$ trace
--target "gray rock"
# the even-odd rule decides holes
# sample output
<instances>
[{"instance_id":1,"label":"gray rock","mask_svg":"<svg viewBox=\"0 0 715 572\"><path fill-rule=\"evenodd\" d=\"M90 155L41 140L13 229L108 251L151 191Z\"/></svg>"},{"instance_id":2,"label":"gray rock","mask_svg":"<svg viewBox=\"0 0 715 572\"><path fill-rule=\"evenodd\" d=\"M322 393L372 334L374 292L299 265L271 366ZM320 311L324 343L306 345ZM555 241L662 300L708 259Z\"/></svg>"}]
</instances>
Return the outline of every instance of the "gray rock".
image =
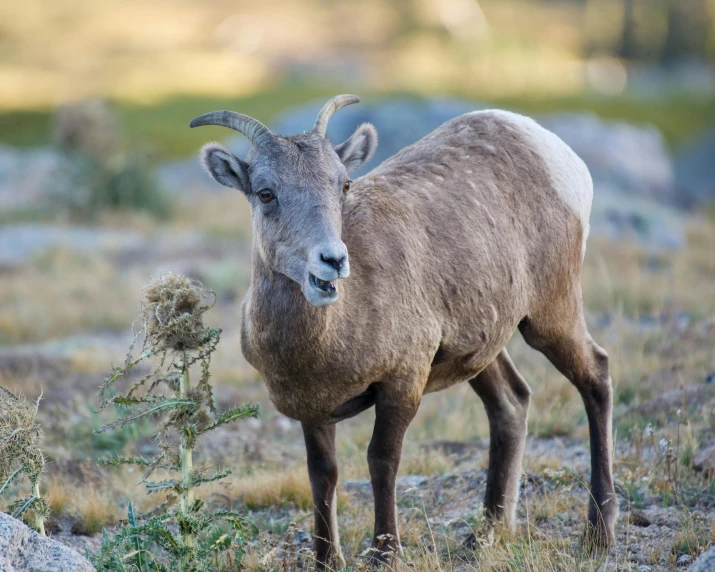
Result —
<instances>
[{"instance_id":1,"label":"gray rock","mask_svg":"<svg viewBox=\"0 0 715 572\"><path fill-rule=\"evenodd\" d=\"M685 566L691 563L693 559L692 560L692 556L686 554L682 554L676 561L676 565L679 566Z\"/></svg>"},{"instance_id":2,"label":"gray rock","mask_svg":"<svg viewBox=\"0 0 715 572\"><path fill-rule=\"evenodd\" d=\"M662 204L674 204L677 199L674 170L664 138L655 127L633 125L621 122L605 121L590 113L570 113L550 116L542 119L541 124L561 137L587 164L594 180L594 184L599 193L603 190L653 200Z\"/></svg>"},{"instance_id":3,"label":"gray rock","mask_svg":"<svg viewBox=\"0 0 715 572\"><path fill-rule=\"evenodd\" d=\"M698 471L702 471L709 475L715 475L715 444L711 444L711 445L701 448L697 453L693 461L693 467Z\"/></svg>"},{"instance_id":4,"label":"gray rock","mask_svg":"<svg viewBox=\"0 0 715 572\"><path fill-rule=\"evenodd\" d=\"M135 231L123 229L102 229L86 227L69 227L41 224L13 224L0 227L0 266L13 266L21 263L52 248L61 247L84 251L130 249L138 249L146 243L141 235Z\"/></svg>"},{"instance_id":5,"label":"gray rock","mask_svg":"<svg viewBox=\"0 0 715 572\"><path fill-rule=\"evenodd\" d=\"M712 572L715 568L715 547L712 547L699 556L692 566L689 568L689 572Z\"/></svg>"},{"instance_id":6,"label":"gray rock","mask_svg":"<svg viewBox=\"0 0 715 572\"><path fill-rule=\"evenodd\" d=\"M668 250L678 250L686 244L685 230L686 226L686 215L679 210L647 198L643 198L607 187L596 184L590 221L592 235L604 236L616 241L628 240L650 248Z\"/></svg>"},{"instance_id":7,"label":"gray rock","mask_svg":"<svg viewBox=\"0 0 715 572\"><path fill-rule=\"evenodd\" d=\"M596 235L606 236L614 240L631 240L647 247L676 250L685 245L684 214L677 207L683 204L677 190L674 168L664 139L658 130L650 126L638 126L620 122L604 121L590 113L568 113L543 118L540 122L562 138L587 164L594 182L594 198L591 219L592 232Z\"/></svg>"},{"instance_id":8,"label":"gray rock","mask_svg":"<svg viewBox=\"0 0 715 572\"><path fill-rule=\"evenodd\" d=\"M91 564L77 552L62 544L35 532L21 522L4 513L0 513L0 571L5 572L90 572L96 570Z\"/></svg>"},{"instance_id":9,"label":"gray rock","mask_svg":"<svg viewBox=\"0 0 715 572\"><path fill-rule=\"evenodd\" d=\"M52 191L52 183L63 168L63 160L59 153L49 148L41 148L29 150L12 148L4 145L0 145L0 202L4 209L11 209L35 206L45 200Z\"/></svg>"},{"instance_id":10,"label":"gray rock","mask_svg":"<svg viewBox=\"0 0 715 572\"><path fill-rule=\"evenodd\" d=\"M715 204L715 160L715 127L711 127L707 132L684 147L675 157L675 175L682 201L689 205Z\"/></svg>"}]
</instances>

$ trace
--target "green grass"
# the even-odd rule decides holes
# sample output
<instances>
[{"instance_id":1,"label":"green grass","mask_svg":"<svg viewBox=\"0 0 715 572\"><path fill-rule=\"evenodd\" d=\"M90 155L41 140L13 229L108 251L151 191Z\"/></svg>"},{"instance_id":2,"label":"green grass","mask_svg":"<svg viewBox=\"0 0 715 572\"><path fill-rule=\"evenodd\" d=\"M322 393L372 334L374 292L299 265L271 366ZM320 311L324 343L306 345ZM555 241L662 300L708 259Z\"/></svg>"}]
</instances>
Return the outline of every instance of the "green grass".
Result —
<instances>
[{"instance_id":1,"label":"green grass","mask_svg":"<svg viewBox=\"0 0 715 572\"><path fill-rule=\"evenodd\" d=\"M526 97L506 98L497 102L500 106L520 110L526 113L535 115L557 111L570 112L590 110L604 120L617 120L637 124L652 124L660 130L671 147L675 148L696 136L715 122L715 97L703 97L684 95L646 99L642 99L625 96L608 98L608 97L587 96L560 98Z\"/></svg>"},{"instance_id":2,"label":"green grass","mask_svg":"<svg viewBox=\"0 0 715 572\"><path fill-rule=\"evenodd\" d=\"M240 98L221 98L190 96L177 96L152 105L143 105L121 102L112 103L120 124L130 144L149 147L163 157L182 157L192 153L207 140L227 138L228 130L218 127L207 127L201 130L188 129L188 121L205 112L220 109L234 109L253 116L267 123L285 109L315 99L326 98L344 90L335 86L290 82L277 85L263 92ZM564 111L591 111L603 119L618 120L639 124L651 124L660 129L671 146L676 147L692 138L715 121L715 97L680 96L645 99L622 96L609 98L590 95L567 97L520 96L487 101L474 92L449 94L535 115ZM17 111L0 113L0 143L24 147L51 143L52 109L43 111ZM395 94L357 90L365 99ZM401 95L418 98L423 96L403 93Z\"/></svg>"},{"instance_id":3,"label":"green grass","mask_svg":"<svg viewBox=\"0 0 715 572\"><path fill-rule=\"evenodd\" d=\"M230 132L223 127L206 127L200 130L191 130L188 125L191 119L205 112L222 109L233 109L253 116L264 122L268 122L284 109L318 98L331 96L340 91L328 86L288 83L251 96L236 98L223 98L180 96L151 105L142 105L118 101L112 102L112 106L122 130L130 145L147 146L162 157L182 157L195 151L205 142L212 139L224 139ZM0 143L24 147L47 144L51 143L52 124L52 110L42 111L20 111L0 113Z\"/></svg>"}]
</instances>

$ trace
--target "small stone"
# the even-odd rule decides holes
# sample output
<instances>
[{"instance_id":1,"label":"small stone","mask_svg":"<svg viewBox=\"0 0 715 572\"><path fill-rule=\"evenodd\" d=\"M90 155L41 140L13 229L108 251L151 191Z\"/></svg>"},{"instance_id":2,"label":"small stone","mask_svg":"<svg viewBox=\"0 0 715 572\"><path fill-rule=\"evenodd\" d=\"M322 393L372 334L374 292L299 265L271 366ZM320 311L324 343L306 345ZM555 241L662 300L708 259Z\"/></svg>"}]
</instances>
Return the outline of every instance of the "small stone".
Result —
<instances>
[{"instance_id":1,"label":"small stone","mask_svg":"<svg viewBox=\"0 0 715 572\"><path fill-rule=\"evenodd\" d=\"M696 455L693 464L694 468L698 471L701 471L711 475L715 473L715 445L711 445L699 450Z\"/></svg>"},{"instance_id":2,"label":"small stone","mask_svg":"<svg viewBox=\"0 0 715 572\"><path fill-rule=\"evenodd\" d=\"M650 572L652 571L652 567L647 565L641 565L637 568L637 572Z\"/></svg>"},{"instance_id":3,"label":"small stone","mask_svg":"<svg viewBox=\"0 0 715 572\"><path fill-rule=\"evenodd\" d=\"M679 566L685 566L689 564L693 559L691 555L686 554L682 554L676 561L676 565Z\"/></svg>"},{"instance_id":4,"label":"small stone","mask_svg":"<svg viewBox=\"0 0 715 572\"><path fill-rule=\"evenodd\" d=\"M629 514L629 521L632 525L642 527L647 527L651 525L652 521L641 511L636 510L632 510Z\"/></svg>"}]
</instances>

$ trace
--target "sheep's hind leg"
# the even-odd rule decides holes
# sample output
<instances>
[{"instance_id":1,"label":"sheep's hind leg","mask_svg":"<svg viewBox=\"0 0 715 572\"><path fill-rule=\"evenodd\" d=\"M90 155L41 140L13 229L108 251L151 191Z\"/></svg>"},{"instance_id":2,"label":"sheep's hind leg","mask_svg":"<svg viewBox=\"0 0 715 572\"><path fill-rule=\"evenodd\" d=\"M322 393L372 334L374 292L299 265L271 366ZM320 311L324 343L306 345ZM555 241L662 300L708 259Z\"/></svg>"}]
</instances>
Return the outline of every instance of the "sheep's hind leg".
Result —
<instances>
[{"instance_id":1,"label":"sheep's hind leg","mask_svg":"<svg viewBox=\"0 0 715 572\"><path fill-rule=\"evenodd\" d=\"M373 434L368 450L368 462L374 498L375 522L372 554L370 559L373 566L383 563L390 563L396 556L402 554L396 516L396 480L401 454L404 435L419 406L420 396L414 394L411 389L402 387L398 384L387 384L381 383L376 386L376 416Z\"/></svg>"},{"instance_id":2,"label":"sheep's hind leg","mask_svg":"<svg viewBox=\"0 0 715 572\"><path fill-rule=\"evenodd\" d=\"M543 353L563 375L573 383L579 392L585 405L589 426L591 458L591 491L588 513L587 544L594 546L612 546L615 541L614 529L619 510L612 477L612 384L609 372L608 357L605 351L596 344L588 333L583 315L579 287L578 296L569 296L556 300L544 312L524 319L519 328L525 340L529 345Z\"/></svg>"},{"instance_id":3,"label":"sheep's hind leg","mask_svg":"<svg viewBox=\"0 0 715 572\"><path fill-rule=\"evenodd\" d=\"M336 490L338 478L338 470L335 449L335 440L336 428L335 424L314 426L302 424L307 454L308 469L314 504L314 549L316 560L316 570L326 570L343 569L346 565L340 546L336 509L337 505Z\"/></svg>"},{"instance_id":4,"label":"sheep's hind leg","mask_svg":"<svg viewBox=\"0 0 715 572\"><path fill-rule=\"evenodd\" d=\"M527 418L531 392L529 386L516 369L505 348L490 365L477 376L468 383L483 401L489 421L490 435L489 463L484 504L486 518L491 525L500 525L510 531L515 531L515 521L527 428ZM473 537L467 543L474 542Z\"/></svg>"}]
</instances>

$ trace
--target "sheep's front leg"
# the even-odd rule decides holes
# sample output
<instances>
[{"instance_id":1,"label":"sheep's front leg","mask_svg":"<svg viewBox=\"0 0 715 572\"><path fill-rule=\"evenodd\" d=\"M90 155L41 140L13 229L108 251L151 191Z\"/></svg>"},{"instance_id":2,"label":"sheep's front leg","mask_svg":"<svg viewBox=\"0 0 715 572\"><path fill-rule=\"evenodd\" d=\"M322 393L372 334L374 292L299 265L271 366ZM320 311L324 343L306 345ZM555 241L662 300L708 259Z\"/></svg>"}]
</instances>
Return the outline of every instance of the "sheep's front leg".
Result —
<instances>
[{"instance_id":1,"label":"sheep's front leg","mask_svg":"<svg viewBox=\"0 0 715 572\"><path fill-rule=\"evenodd\" d=\"M374 565L382 562L389 563L394 556L401 553L401 548L396 517L396 480L401 454L404 435L419 406L419 399L415 399L411 396L401 395L398 387L379 384L376 399L376 417L373 435L368 450L368 461L374 498L375 520L372 560Z\"/></svg>"},{"instance_id":2,"label":"sheep's front leg","mask_svg":"<svg viewBox=\"0 0 715 572\"><path fill-rule=\"evenodd\" d=\"M335 449L335 440L336 428L335 424L314 426L302 424L306 446L308 469L314 504L314 549L316 560L316 570L335 569L339 570L346 566L340 545L336 510L337 506L336 488L338 479L338 470Z\"/></svg>"}]
</instances>

